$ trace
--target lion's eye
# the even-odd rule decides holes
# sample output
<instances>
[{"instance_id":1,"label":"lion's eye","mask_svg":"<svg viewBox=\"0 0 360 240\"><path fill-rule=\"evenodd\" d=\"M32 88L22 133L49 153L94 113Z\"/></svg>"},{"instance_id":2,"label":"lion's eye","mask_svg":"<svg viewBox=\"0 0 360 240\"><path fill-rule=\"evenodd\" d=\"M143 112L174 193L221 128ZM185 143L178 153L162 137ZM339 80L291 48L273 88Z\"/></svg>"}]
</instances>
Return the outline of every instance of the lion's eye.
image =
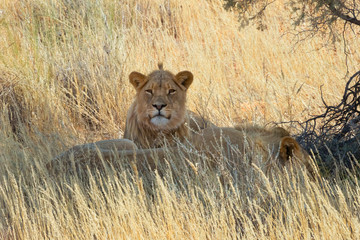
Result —
<instances>
[{"instance_id":1,"label":"lion's eye","mask_svg":"<svg viewBox=\"0 0 360 240\"><path fill-rule=\"evenodd\" d=\"M149 90L145 90L146 93L152 95L153 93L151 89L147 89Z\"/></svg>"},{"instance_id":2,"label":"lion's eye","mask_svg":"<svg viewBox=\"0 0 360 240\"><path fill-rule=\"evenodd\" d=\"M176 92L176 90L174 89L170 89L168 93L170 95L177 93Z\"/></svg>"}]
</instances>

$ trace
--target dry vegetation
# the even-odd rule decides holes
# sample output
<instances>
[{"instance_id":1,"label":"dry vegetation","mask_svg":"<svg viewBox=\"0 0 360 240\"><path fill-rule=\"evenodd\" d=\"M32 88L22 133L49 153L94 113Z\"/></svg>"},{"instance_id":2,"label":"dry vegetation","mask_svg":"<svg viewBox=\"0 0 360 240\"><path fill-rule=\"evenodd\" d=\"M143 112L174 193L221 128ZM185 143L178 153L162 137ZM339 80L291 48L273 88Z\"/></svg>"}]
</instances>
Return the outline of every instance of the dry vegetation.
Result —
<instances>
[{"instance_id":1,"label":"dry vegetation","mask_svg":"<svg viewBox=\"0 0 360 240\"><path fill-rule=\"evenodd\" d=\"M328 45L326 38L317 37L296 45L286 10L287 6L280 1L271 5L266 19L267 29L261 32L254 26L239 30L236 13L224 11L221 0L147 0L141 1L87 0L2 0L0 7L0 238L10 239L288 239L355 239L360 237L360 187L357 179L351 171L345 181L335 177L312 182L303 174L276 173L270 182L256 166L245 172L233 172L226 168L212 171L202 166L203 156L189 160L169 158L160 175L156 172L140 173L130 164L117 159L119 164L81 172L72 171L56 176L49 175L44 166L57 154L76 144L119 137L123 133L127 110L135 93L126 76L132 71L147 73L156 67L158 61L164 61L164 67L174 72L188 70L193 72L195 80L189 91L188 108L206 116L218 126L231 126L244 120L261 124L294 120L304 120L323 111L320 90L321 84L324 98L329 104L336 103L341 97L346 81L344 77L348 67L350 73L359 70L360 58L358 33L347 33L349 57L346 65L342 39Z\"/></svg>"}]
</instances>

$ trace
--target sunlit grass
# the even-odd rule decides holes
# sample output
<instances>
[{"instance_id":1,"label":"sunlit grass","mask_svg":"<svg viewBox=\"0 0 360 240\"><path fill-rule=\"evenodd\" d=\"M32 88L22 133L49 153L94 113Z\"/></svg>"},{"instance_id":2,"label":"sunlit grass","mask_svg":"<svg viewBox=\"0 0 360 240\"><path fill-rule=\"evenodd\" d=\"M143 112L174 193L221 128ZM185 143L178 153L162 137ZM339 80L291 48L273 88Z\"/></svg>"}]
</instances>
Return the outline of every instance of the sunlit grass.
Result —
<instances>
[{"instance_id":1,"label":"sunlit grass","mask_svg":"<svg viewBox=\"0 0 360 240\"><path fill-rule=\"evenodd\" d=\"M340 99L345 84L346 64L342 40L321 48L328 41L320 36L295 45L285 6L280 3L270 5L266 21L268 29L262 32L251 26L240 30L236 13L224 11L221 1L159 0L146 1L80 0L76 1L1 0L0 8L0 239L237 239L356 239L359 235L359 184L354 174L350 172L346 180L336 178L310 182L304 173L275 172L271 181L253 166L240 173L229 169L209 169L200 165L205 160L200 156L190 160L169 158L161 172L138 173L130 163L118 158L114 167L108 165L79 173L50 175L45 166L54 156L74 145L122 136L127 112L135 92L128 82L128 74L132 71L148 73L157 67L159 61L164 62L164 68L174 72L189 70L195 75L194 83L189 90L187 104L190 109L204 115L219 126L229 126L245 121L263 124L273 121L303 120L322 112L321 85L325 100L334 104ZM347 64L350 73L358 70L360 59L359 50L360 40L349 33L348 43L350 52ZM17 128L13 130L12 121L17 122Z\"/></svg>"}]
</instances>

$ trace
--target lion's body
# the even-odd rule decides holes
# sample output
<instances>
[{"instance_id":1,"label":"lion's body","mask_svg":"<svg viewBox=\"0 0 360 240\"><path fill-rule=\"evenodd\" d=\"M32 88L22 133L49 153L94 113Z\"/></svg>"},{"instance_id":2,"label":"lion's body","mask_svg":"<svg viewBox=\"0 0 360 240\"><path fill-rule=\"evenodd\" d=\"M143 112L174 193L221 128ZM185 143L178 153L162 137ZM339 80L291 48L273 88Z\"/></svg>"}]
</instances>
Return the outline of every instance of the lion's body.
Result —
<instances>
[{"instance_id":1,"label":"lion's body","mask_svg":"<svg viewBox=\"0 0 360 240\"><path fill-rule=\"evenodd\" d=\"M309 172L313 172L310 163L309 154L282 128L267 129L257 126L244 125L233 128L220 128L194 113L186 110L186 93L193 80L193 75L187 71L180 72L176 75L162 69L162 65L159 65L159 70L155 70L147 76L137 72L132 72L129 77L131 83L137 91L135 99L128 112L124 135L124 139L102 141L92 144L76 146L58 157L58 160L75 152L81 154L91 153L95 155L100 152L103 158L112 158L114 149L121 156L139 161L147 161L152 168L155 162L161 161L169 149L177 154L180 149L173 147L176 141L186 143L197 151L204 153L214 159L213 164L224 157L235 163L241 161L246 158L258 165L265 165L264 171L268 171L273 164L287 166L291 162L296 162L306 166ZM292 159L296 161L288 161Z\"/></svg>"}]
</instances>

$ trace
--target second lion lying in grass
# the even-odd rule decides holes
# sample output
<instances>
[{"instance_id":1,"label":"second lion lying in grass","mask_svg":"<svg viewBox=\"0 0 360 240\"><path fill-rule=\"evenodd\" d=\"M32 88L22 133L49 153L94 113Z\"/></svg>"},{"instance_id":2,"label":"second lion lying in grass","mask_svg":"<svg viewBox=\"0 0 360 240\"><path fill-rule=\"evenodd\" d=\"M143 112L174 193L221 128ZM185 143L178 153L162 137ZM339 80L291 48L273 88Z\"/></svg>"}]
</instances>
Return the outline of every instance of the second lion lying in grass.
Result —
<instances>
[{"instance_id":1,"label":"second lion lying in grass","mask_svg":"<svg viewBox=\"0 0 360 240\"><path fill-rule=\"evenodd\" d=\"M255 164L264 166L263 171L268 172L274 165L285 166L292 164L305 166L309 172L313 172L310 162L310 157L306 152L287 131L281 128L266 129L258 126L238 126L234 128L219 128L209 122L205 121L195 114L187 111L185 106L187 90L193 81L193 74L188 71L182 71L175 75L168 71L164 71L161 64L158 69L146 76L136 72L131 73L129 77L131 83L137 91L135 99L128 113L124 137L125 139L108 140L76 146L58 156L47 166L53 170L61 165L66 168L66 164L60 164L68 161L71 156L75 163L86 166L99 163L101 159L108 161L118 158L134 160L139 169L148 166L153 169L159 164L170 154L181 159L189 149L198 154L206 155L209 159L209 165L216 166L220 159L227 159L234 167L246 156ZM261 154L261 158L253 156Z\"/></svg>"}]
</instances>

